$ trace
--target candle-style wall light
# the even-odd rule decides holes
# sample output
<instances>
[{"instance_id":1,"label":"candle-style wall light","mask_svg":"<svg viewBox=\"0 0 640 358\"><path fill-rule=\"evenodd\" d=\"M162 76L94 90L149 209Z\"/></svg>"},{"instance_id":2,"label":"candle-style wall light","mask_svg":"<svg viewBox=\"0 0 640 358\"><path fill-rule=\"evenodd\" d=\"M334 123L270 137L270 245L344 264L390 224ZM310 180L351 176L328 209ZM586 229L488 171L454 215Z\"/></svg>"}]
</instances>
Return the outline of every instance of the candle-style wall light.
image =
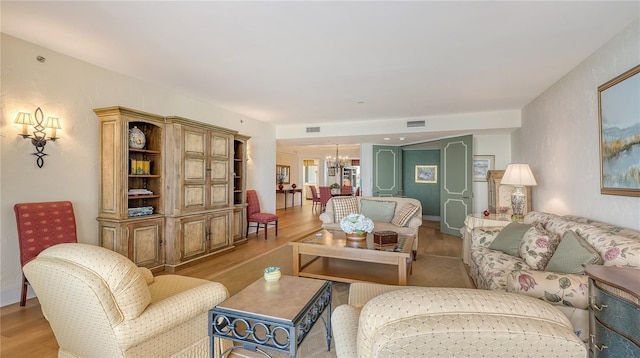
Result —
<instances>
[{"instance_id":1,"label":"candle-style wall light","mask_svg":"<svg viewBox=\"0 0 640 358\"><path fill-rule=\"evenodd\" d=\"M47 155L44 151L45 146L48 140L53 141L59 139L56 135L57 129L61 129L58 117L48 117L45 122L44 118L44 114L39 106L34 113L35 124L30 113L23 112L19 112L16 117L14 124L22 124L22 133L18 134L25 139L31 139L31 143L35 146L37 152L31 153L37 157L36 162L38 167L41 169L44 163L43 157ZM50 135L47 137L46 129L50 129ZM32 131L30 135L30 127L32 127Z\"/></svg>"}]
</instances>

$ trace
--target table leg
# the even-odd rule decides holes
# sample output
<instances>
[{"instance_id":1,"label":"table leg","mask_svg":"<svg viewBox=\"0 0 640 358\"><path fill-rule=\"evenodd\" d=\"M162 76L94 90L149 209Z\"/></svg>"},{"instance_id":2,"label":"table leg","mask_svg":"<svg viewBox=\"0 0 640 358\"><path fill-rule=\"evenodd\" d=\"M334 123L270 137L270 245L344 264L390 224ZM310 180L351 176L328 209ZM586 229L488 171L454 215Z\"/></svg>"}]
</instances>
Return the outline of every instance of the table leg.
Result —
<instances>
[{"instance_id":1,"label":"table leg","mask_svg":"<svg viewBox=\"0 0 640 358\"><path fill-rule=\"evenodd\" d=\"M292 194L292 204L291 206L292 208L295 207L295 192L296 194L295 190Z\"/></svg>"},{"instance_id":2,"label":"table leg","mask_svg":"<svg viewBox=\"0 0 640 358\"><path fill-rule=\"evenodd\" d=\"M407 262L406 258L402 257L398 259L398 279L399 283L397 283L401 286L406 286L407 284Z\"/></svg>"},{"instance_id":3,"label":"table leg","mask_svg":"<svg viewBox=\"0 0 640 358\"><path fill-rule=\"evenodd\" d=\"M286 190L284 193L284 208L286 211L287 207L287 194L288 194Z\"/></svg>"},{"instance_id":4,"label":"table leg","mask_svg":"<svg viewBox=\"0 0 640 358\"><path fill-rule=\"evenodd\" d=\"M293 276L299 276L300 268L300 258L299 249L297 245L293 245Z\"/></svg>"}]
</instances>

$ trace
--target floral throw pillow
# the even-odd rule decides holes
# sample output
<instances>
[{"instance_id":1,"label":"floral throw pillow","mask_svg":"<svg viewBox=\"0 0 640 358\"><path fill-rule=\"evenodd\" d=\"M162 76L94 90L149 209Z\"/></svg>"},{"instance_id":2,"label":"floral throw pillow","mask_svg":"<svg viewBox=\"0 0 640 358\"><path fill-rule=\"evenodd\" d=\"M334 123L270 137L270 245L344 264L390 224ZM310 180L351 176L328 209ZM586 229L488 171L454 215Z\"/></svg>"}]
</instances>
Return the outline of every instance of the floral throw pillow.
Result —
<instances>
[{"instance_id":1,"label":"floral throw pillow","mask_svg":"<svg viewBox=\"0 0 640 358\"><path fill-rule=\"evenodd\" d=\"M521 239L519 250L520 256L532 269L539 270L544 270L558 245L560 240L559 236L548 232L540 225L536 225L527 230Z\"/></svg>"}]
</instances>

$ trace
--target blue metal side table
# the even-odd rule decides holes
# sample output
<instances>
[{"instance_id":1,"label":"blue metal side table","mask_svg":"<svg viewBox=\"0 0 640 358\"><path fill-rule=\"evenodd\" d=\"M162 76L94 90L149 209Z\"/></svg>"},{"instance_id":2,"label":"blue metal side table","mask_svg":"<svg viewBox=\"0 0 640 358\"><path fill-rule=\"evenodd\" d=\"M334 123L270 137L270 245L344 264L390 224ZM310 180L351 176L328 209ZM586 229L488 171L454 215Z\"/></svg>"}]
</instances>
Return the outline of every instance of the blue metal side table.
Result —
<instances>
[{"instance_id":1,"label":"blue metal side table","mask_svg":"<svg viewBox=\"0 0 640 358\"><path fill-rule=\"evenodd\" d=\"M215 346L215 338L229 339L239 344L225 350L222 354L223 358L234 349L243 348L252 351L257 351L269 356L262 348L288 353L291 358L296 357L297 349L318 319L323 320L326 330L327 346L330 351L331 339L331 281L288 276L283 275L277 282L268 282L261 278L209 311L208 328L210 340L210 356L214 358ZM326 310L326 319L322 316Z\"/></svg>"}]
</instances>

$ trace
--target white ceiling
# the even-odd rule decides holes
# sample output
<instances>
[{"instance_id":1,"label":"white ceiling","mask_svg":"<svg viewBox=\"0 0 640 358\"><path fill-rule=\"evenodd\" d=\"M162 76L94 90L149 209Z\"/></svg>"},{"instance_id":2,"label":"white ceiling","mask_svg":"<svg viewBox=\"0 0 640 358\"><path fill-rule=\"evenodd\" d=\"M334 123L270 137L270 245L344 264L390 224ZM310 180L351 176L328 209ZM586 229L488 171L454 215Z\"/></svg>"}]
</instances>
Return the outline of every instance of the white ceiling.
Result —
<instances>
[{"instance_id":1,"label":"white ceiling","mask_svg":"<svg viewBox=\"0 0 640 358\"><path fill-rule=\"evenodd\" d=\"M49 2L1 1L2 32L123 74L192 94L221 107L276 125L329 123L407 118L418 119L436 115L521 109L615 35L640 16L640 1L501 2L497 1L350 2L298 1L281 2L209 1L53 1Z\"/></svg>"}]
</instances>

